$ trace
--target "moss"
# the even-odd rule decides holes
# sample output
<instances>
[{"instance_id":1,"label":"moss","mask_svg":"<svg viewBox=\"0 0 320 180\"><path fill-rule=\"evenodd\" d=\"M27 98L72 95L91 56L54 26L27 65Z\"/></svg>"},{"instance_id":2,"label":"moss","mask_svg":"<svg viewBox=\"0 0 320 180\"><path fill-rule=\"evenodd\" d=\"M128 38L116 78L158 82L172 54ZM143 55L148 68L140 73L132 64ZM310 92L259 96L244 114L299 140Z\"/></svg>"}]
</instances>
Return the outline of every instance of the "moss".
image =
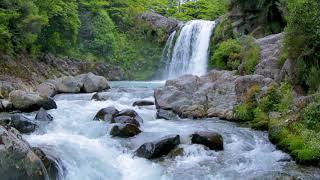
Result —
<instances>
[{"instance_id":1,"label":"moss","mask_svg":"<svg viewBox=\"0 0 320 180\"><path fill-rule=\"evenodd\" d=\"M305 125L303 125L299 119L291 119L289 115L285 115L279 118L270 120L269 137L270 140L277 145L277 147L287 152L299 163L303 164L316 165L320 166L320 132L308 129Z\"/></svg>"}]
</instances>

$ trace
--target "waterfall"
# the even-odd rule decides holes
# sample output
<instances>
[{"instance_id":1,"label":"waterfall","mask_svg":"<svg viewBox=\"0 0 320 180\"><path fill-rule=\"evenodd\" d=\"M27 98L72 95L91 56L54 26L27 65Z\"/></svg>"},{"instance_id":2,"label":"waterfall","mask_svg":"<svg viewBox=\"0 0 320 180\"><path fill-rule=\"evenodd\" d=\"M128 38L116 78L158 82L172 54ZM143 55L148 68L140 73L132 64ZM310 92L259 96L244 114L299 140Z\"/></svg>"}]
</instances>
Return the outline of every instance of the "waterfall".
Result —
<instances>
[{"instance_id":1,"label":"waterfall","mask_svg":"<svg viewBox=\"0 0 320 180\"><path fill-rule=\"evenodd\" d=\"M166 52L171 55L165 54L166 66L163 75L163 79L168 79L175 78L184 74L188 74L201 75L205 74L207 70L208 58L209 52L210 40L213 30L217 24L216 21L194 20L188 22L182 29L176 41L174 43L173 41L175 33L170 36L167 43L166 48L170 48Z\"/></svg>"}]
</instances>

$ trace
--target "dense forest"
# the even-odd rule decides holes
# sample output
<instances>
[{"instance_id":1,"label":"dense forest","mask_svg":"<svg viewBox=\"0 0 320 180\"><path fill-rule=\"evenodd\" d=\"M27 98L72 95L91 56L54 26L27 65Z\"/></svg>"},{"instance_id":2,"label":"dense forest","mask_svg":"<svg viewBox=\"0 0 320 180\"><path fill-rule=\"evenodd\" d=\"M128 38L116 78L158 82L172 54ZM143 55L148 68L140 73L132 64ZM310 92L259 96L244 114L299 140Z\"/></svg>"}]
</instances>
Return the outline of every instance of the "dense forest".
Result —
<instances>
[{"instance_id":1,"label":"dense forest","mask_svg":"<svg viewBox=\"0 0 320 180\"><path fill-rule=\"evenodd\" d=\"M157 0L153 1L147 0L67 0L48 1L38 0L1 0L0 5L0 49L2 53L14 54L25 53L36 56L42 53L51 53L57 56L65 56L74 57L89 61L103 61L120 66L128 72L136 72L129 74L136 79L142 79L151 78L158 67L161 56L163 46L168 36L162 29L158 29L157 32L152 32L147 24L137 18L139 14L149 11L153 11L169 17L175 17L181 20L201 19L214 20L224 13L226 9L226 5L225 1L214 0L210 1L201 0L197 2L190 2L178 7L176 0Z\"/></svg>"}]
</instances>

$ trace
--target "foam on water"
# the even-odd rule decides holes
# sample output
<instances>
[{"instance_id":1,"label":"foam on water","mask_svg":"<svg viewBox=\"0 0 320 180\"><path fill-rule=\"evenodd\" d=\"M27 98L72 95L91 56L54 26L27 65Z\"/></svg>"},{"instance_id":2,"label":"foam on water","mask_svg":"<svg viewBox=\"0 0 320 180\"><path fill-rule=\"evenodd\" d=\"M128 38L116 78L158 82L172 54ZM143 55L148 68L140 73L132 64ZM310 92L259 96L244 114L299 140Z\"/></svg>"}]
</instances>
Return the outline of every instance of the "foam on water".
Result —
<instances>
[{"instance_id":1,"label":"foam on water","mask_svg":"<svg viewBox=\"0 0 320 180\"><path fill-rule=\"evenodd\" d=\"M279 175L295 175L311 179L320 177L314 170L304 171L293 162L282 161L289 158L287 154L277 150L269 141L266 133L239 127L235 124L217 119L199 120L184 120L168 121L161 119L157 120L155 116L156 110L153 106L144 108L132 107L134 101L143 99L152 100L153 88L144 88L148 83L117 82L112 84L117 87L110 91L111 100L105 101L94 101L90 99L93 94L67 95L60 95L55 98L59 109L48 111L54 117L54 121L32 134L24 137L34 146L41 147L59 159L65 171L63 179L72 180L86 179L95 180L105 179L118 180L134 180L201 179L252 179L259 178L272 179ZM141 128L143 132L136 137L127 139L113 138L109 135L111 125L105 122L100 122L92 120L98 110L110 106L114 106L120 110L128 108L135 109L144 120ZM181 136L182 144L178 146L184 149L184 155L173 158L164 158L159 160L151 161L134 156L134 150L144 143L158 139L169 134L177 134ZM196 131L208 131L217 132L223 134L225 150L220 152L210 151L200 145L191 145L189 135ZM30 118L36 115L31 113ZM135 84L140 88L134 88Z\"/></svg>"}]
</instances>

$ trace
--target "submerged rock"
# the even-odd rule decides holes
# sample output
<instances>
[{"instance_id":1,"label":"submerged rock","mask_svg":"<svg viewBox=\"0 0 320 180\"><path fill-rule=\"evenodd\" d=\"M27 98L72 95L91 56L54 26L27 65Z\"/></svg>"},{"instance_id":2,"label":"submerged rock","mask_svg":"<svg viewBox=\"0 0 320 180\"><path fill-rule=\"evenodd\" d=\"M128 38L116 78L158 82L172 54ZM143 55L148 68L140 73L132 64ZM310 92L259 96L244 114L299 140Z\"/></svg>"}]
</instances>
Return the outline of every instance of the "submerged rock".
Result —
<instances>
[{"instance_id":1,"label":"submerged rock","mask_svg":"<svg viewBox=\"0 0 320 180\"><path fill-rule=\"evenodd\" d=\"M20 134L13 128L7 131L4 127L0 126L0 169L1 179L17 179L36 180L40 180L49 179L48 174L42 162L39 158L32 150L30 146L27 142L23 140Z\"/></svg>"},{"instance_id":2,"label":"submerged rock","mask_svg":"<svg viewBox=\"0 0 320 180\"><path fill-rule=\"evenodd\" d=\"M213 132L198 132L191 135L191 142L195 144L201 144L207 147L211 150L216 150L218 151L223 150L223 138L220 134Z\"/></svg>"},{"instance_id":3,"label":"submerged rock","mask_svg":"<svg viewBox=\"0 0 320 180\"><path fill-rule=\"evenodd\" d=\"M180 136L178 135L174 135L172 136L168 136L163 138L158 141L146 143L142 145L137 149L135 153L138 157L142 157L148 159L152 159L161 157L169 154L170 151L177 147L180 143Z\"/></svg>"},{"instance_id":4,"label":"submerged rock","mask_svg":"<svg viewBox=\"0 0 320 180\"><path fill-rule=\"evenodd\" d=\"M36 93L26 92L19 90L14 90L16 91L12 91L9 95L9 99L15 109L25 112L30 112L39 110L41 108L48 110L57 108L57 106L53 99L50 99L52 98L42 96Z\"/></svg>"},{"instance_id":5,"label":"submerged rock","mask_svg":"<svg viewBox=\"0 0 320 180\"><path fill-rule=\"evenodd\" d=\"M45 109L41 108L38 112L35 118L35 120L40 121L52 121L53 119L53 117L51 115L47 113Z\"/></svg>"},{"instance_id":6,"label":"submerged rock","mask_svg":"<svg viewBox=\"0 0 320 180\"><path fill-rule=\"evenodd\" d=\"M94 120L99 120L111 122L113 119L113 118L117 116L119 112L115 107L106 107L108 108L104 108L98 111L98 112L95 116Z\"/></svg>"},{"instance_id":7,"label":"submerged rock","mask_svg":"<svg viewBox=\"0 0 320 180\"><path fill-rule=\"evenodd\" d=\"M0 125L1 125L9 129L10 128L12 127L16 129L21 133L31 133L35 131L37 127L38 127L36 123L35 123L31 120L22 115L9 115L5 116L1 116L0 119Z\"/></svg>"},{"instance_id":8,"label":"submerged rock","mask_svg":"<svg viewBox=\"0 0 320 180\"><path fill-rule=\"evenodd\" d=\"M132 137L137 135L142 132L141 131L136 125L132 124L115 124L112 128L110 132L110 136L111 135L115 137L127 138Z\"/></svg>"},{"instance_id":9,"label":"submerged rock","mask_svg":"<svg viewBox=\"0 0 320 180\"><path fill-rule=\"evenodd\" d=\"M152 101L140 100L141 101L137 101L133 103L133 106L150 106L156 104Z\"/></svg>"}]
</instances>

